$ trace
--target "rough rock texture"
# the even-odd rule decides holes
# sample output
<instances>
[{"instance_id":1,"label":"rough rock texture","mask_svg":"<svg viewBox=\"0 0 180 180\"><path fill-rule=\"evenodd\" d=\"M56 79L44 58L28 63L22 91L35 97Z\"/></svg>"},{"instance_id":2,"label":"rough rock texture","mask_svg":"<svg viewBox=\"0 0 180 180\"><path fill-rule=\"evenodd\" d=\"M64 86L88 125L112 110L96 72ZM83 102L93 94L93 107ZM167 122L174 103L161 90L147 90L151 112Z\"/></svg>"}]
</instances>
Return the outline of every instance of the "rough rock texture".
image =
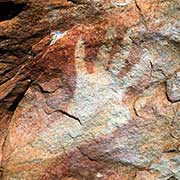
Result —
<instances>
[{"instance_id":1,"label":"rough rock texture","mask_svg":"<svg viewBox=\"0 0 180 180\"><path fill-rule=\"evenodd\" d=\"M180 41L179 0L131 0L127 1L115 0L45 0L0 0L0 7L0 139L0 179L5 180L180 180ZM4 11L4 6L8 11L8 15Z\"/></svg>"},{"instance_id":2,"label":"rough rock texture","mask_svg":"<svg viewBox=\"0 0 180 180\"><path fill-rule=\"evenodd\" d=\"M178 72L174 75L176 76L174 76L168 80L167 81L167 94L169 98L172 102L175 102L180 100L180 72Z\"/></svg>"}]
</instances>

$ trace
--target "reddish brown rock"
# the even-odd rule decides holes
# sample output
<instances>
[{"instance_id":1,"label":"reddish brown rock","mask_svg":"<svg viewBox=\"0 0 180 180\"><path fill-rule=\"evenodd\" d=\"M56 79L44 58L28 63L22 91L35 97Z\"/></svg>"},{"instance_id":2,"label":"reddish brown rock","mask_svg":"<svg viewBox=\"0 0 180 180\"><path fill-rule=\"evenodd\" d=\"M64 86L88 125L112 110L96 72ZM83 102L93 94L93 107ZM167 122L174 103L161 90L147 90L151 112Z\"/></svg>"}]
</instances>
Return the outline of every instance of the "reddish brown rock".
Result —
<instances>
[{"instance_id":1,"label":"reddish brown rock","mask_svg":"<svg viewBox=\"0 0 180 180\"><path fill-rule=\"evenodd\" d=\"M44 1L40 0L18 0L7 6L12 8L8 17L0 13L1 20L0 25L0 74L1 78L0 85L0 160L1 164L0 175L2 180L54 180L161 180L180 179L180 125L179 120L180 108L178 90L173 90L174 85L178 85L176 77L180 67L178 4L178 0L168 1L154 0L149 1L139 0L115 1L105 0L101 1L95 0L68 1L64 0L57 1L53 0ZM16 8L20 6L22 7L21 11Z\"/></svg>"}]
</instances>

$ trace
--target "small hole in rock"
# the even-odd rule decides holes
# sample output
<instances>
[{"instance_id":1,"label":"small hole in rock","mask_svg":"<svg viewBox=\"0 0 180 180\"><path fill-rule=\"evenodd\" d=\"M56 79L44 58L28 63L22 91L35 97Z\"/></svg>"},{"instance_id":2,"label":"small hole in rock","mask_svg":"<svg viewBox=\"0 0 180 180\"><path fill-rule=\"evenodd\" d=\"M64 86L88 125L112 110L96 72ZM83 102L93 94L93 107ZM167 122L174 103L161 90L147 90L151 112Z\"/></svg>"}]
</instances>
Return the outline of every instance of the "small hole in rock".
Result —
<instances>
[{"instance_id":1,"label":"small hole in rock","mask_svg":"<svg viewBox=\"0 0 180 180\"><path fill-rule=\"evenodd\" d=\"M1 166L0 168L0 178L2 178L3 172L3 168Z\"/></svg>"},{"instance_id":2,"label":"small hole in rock","mask_svg":"<svg viewBox=\"0 0 180 180\"><path fill-rule=\"evenodd\" d=\"M17 4L15 2L9 1L0 1L0 22L6 20L10 20L16 16L21 12L22 12L26 5L25 3Z\"/></svg>"},{"instance_id":3,"label":"small hole in rock","mask_svg":"<svg viewBox=\"0 0 180 180\"><path fill-rule=\"evenodd\" d=\"M179 180L173 176L167 179L168 180Z\"/></svg>"}]
</instances>

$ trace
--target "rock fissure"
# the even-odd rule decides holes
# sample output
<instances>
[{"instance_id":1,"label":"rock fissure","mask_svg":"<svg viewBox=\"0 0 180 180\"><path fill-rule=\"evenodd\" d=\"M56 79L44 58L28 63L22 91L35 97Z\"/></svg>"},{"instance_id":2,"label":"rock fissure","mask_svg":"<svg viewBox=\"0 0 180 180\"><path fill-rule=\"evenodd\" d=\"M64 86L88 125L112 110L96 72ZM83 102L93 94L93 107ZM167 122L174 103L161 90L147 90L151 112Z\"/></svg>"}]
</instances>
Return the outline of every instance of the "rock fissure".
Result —
<instances>
[{"instance_id":1,"label":"rock fissure","mask_svg":"<svg viewBox=\"0 0 180 180\"><path fill-rule=\"evenodd\" d=\"M54 111L49 113L45 112L48 114L52 114L58 112L59 112L68 117L75 120L82 126L83 125L81 121L78 117L76 117L73 115L72 115L65 111L61 110L56 110Z\"/></svg>"},{"instance_id":2,"label":"rock fissure","mask_svg":"<svg viewBox=\"0 0 180 180\"><path fill-rule=\"evenodd\" d=\"M62 110L58 110L58 111L67 116L77 121L77 123L78 121L80 125L83 125L80 119L76 117L73 115L69 114L69 113Z\"/></svg>"},{"instance_id":3,"label":"rock fissure","mask_svg":"<svg viewBox=\"0 0 180 180\"><path fill-rule=\"evenodd\" d=\"M135 5L141 18L142 23L145 27L147 31L148 29L148 27L143 13L141 8L138 4L137 0L134 0Z\"/></svg>"},{"instance_id":4,"label":"rock fissure","mask_svg":"<svg viewBox=\"0 0 180 180\"><path fill-rule=\"evenodd\" d=\"M10 20L16 16L23 11L23 10L26 6L26 3L16 3L13 1L0 1L0 23L1 21Z\"/></svg>"}]
</instances>

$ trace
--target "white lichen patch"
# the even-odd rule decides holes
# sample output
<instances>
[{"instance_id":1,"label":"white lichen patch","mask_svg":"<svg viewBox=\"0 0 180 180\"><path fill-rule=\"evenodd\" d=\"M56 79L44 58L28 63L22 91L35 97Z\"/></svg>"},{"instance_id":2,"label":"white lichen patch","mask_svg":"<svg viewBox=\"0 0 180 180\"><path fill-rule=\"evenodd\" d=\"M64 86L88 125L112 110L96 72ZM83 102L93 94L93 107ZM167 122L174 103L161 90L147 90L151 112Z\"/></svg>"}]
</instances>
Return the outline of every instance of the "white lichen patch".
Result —
<instances>
[{"instance_id":1,"label":"white lichen patch","mask_svg":"<svg viewBox=\"0 0 180 180\"><path fill-rule=\"evenodd\" d=\"M53 45L54 44L67 33L65 32L55 31L51 33L53 35L52 38L50 45Z\"/></svg>"},{"instance_id":2,"label":"white lichen patch","mask_svg":"<svg viewBox=\"0 0 180 180\"><path fill-rule=\"evenodd\" d=\"M123 7L128 5L131 1L132 0L127 0L124 2L118 2L118 0L113 0L111 1L114 6L119 7Z\"/></svg>"},{"instance_id":3,"label":"white lichen patch","mask_svg":"<svg viewBox=\"0 0 180 180\"><path fill-rule=\"evenodd\" d=\"M103 176L104 175L98 172L96 176L99 178L102 178Z\"/></svg>"}]
</instances>

